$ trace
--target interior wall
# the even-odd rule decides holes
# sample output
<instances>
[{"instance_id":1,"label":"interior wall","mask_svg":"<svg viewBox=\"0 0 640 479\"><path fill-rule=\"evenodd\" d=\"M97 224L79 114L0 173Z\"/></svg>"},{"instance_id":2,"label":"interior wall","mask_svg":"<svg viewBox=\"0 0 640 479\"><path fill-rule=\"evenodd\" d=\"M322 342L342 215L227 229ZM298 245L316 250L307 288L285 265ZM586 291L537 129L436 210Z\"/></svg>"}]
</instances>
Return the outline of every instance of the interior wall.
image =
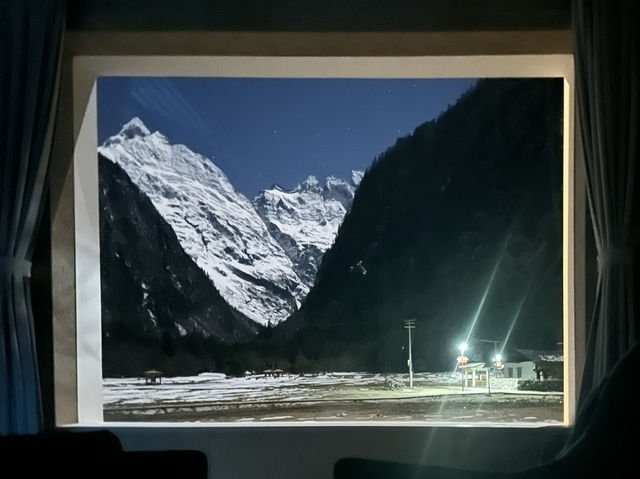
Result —
<instances>
[{"instance_id":1,"label":"interior wall","mask_svg":"<svg viewBox=\"0 0 640 479\"><path fill-rule=\"evenodd\" d=\"M208 457L209 477L219 479L284 479L288 478L331 479L334 461L344 457L361 457L373 459L444 466L465 469L506 472L520 471L535 465L543 458L552 458L566 438L567 430L562 428L513 428L501 429L499 434L492 428L356 427L223 427L219 428L191 427L113 428L126 450L196 449L204 451Z\"/></svg>"},{"instance_id":2,"label":"interior wall","mask_svg":"<svg viewBox=\"0 0 640 479\"><path fill-rule=\"evenodd\" d=\"M171 0L67 0L69 7L68 28L73 31L131 31L135 30L158 31L297 31L388 32L411 31L471 31L544 30L568 29L570 25L570 0L401 0L303 0L182 0L178 2Z\"/></svg>"}]
</instances>

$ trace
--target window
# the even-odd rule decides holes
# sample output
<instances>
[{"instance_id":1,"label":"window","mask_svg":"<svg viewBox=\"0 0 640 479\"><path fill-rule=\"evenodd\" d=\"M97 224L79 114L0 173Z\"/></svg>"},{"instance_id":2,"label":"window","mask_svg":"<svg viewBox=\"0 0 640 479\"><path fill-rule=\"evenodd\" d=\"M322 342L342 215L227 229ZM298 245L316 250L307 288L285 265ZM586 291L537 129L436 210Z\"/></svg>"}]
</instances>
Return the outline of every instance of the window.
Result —
<instances>
[{"instance_id":1,"label":"window","mask_svg":"<svg viewBox=\"0 0 640 479\"><path fill-rule=\"evenodd\" d=\"M84 353L88 353L88 357L93 357L93 361L89 361L84 363L83 367L80 368L79 386L81 390L81 395L85 398L86 402L82 403L90 410L94 412L90 414L96 414L100 416L102 415L101 406L102 402L100 399L97 406L94 401L98 399L102 392L101 387L97 388L101 376L102 364L99 355L96 357L95 349L92 349L89 353L89 348L96 348L96 344L100 348L99 341L101 337L100 332L100 323L94 321L90 324L86 324L79 323L78 334L82 336L87 343ZM78 147L76 151L76 160L78 180L82 179L83 191L85 188L89 192L93 199L89 209L91 210L94 216L98 211L98 208L96 194L99 189L97 183L98 177L95 170L95 154L93 157L94 165L90 166L87 161L80 158L81 155L79 150L84 146L82 139L79 139L78 143ZM85 116L85 122L81 128L85 130L85 134L92 134L91 131L95 131L96 125L95 103L96 99L96 94L100 95L100 92L94 88L92 95L92 103L90 103L90 108L87 116ZM173 337L168 335L160 335L159 340L160 347L170 351L176 347L175 342L176 337L179 337L181 333L181 329L176 326L177 336ZM418 65L411 65L412 61L409 61L409 70L418 70L420 74L413 72L412 75L429 77L435 75L425 73L428 69L428 63L427 59L420 59L425 63L416 62ZM368 271L366 260L361 263L356 261L349 265L354 269L348 271L351 273L357 273L362 276L366 276L366 271ZM91 305L90 310L92 307L94 312L96 307L100 308L101 304L100 302L96 303L95 301L81 302L82 297L79 293L78 306L80 316L80 310L87 308ZM419 334L420 322L417 322L415 331L412 328L404 329L400 323L399 327L405 334L408 330L408 338L410 335L415 341L417 338L411 334ZM93 228L88 229L92 231L85 230L84 233L89 233L95 245L97 238L97 231L95 227L95 215L93 218ZM278 372L277 369L282 369L283 372L288 372L283 369L274 365L274 367L265 367L262 372L264 375L268 375L267 370L271 369L271 374L273 375L282 374L282 372ZM95 265L95 261L99 258L99 249L94 248L91 249L91 258L89 258ZM87 147L93 146L94 151L99 142L95 142L95 136L91 141L87 141ZM216 60L212 60L212 65L216 68L220 68L220 65L225 65L226 58L223 62L221 59L217 65ZM99 63L91 63L98 60L92 59L86 59L88 66L94 65L88 69L91 70ZM484 361L484 365L478 367L486 367L494 358L490 357ZM137 128L142 129L143 125L138 124L134 124L128 125L132 128ZM421 351L413 351L416 356L414 360L417 361L420 356ZM530 71L528 74L524 74L514 75L513 72L510 76L532 76ZM310 65L310 63L305 63L303 58L300 61L309 68L313 69ZM478 68L475 73L485 71L476 64L475 67ZM80 232L82 234L83 227L78 223L77 228ZM235 75L235 77L241 77L248 78L247 74L243 73L242 75ZM90 286L93 287L94 295L90 297L95 298L95 282ZM521 368L518 368L518 377L521 377L522 373ZM80 222L83 220L82 215L76 215ZM135 74L136 68L131 68L131 75ZM454 356L458 353L453 346L452 348ZM508 376L512 376L512 371L510 367L508 371L509 372ZM81 265L86 258L79 258ZM567 141L568 141L565 134L564 137L565 147ZM139 296L144 299L144 290ZM564 76L566 73L560 74L556 73L556 76ZM566 309L565 312L565 325L568 320L566 316ZM93 186L88 182L89 178L93 182ZM313 75L305 74L305 78L309 76L313 77ZM446 187L446 181L440 185ZM565 394L570 393L565 387ZM565 110L564 116L570 114ZM478 374L478 378L482 377L482 373ZM269 328L268 319L267 321L266 327ZM554 76L547 73L546 76ZM79 351L79 355L83 353L83 351ZM101 72L104 74L108 74L108 72ZM80 138L82 138L82 130L81 132ZM565 152L565 162L567 161ZM144 288L140 282L140 287ZM186 326L182 326L186 331ZM464 351L460 356L464 356ZM390 383L392 383L392 378L390 378ZM82 155L87 154L84 151ZM565 295L566 293L566 284L565 286ZM336 64L340 64L339 60ZM346 76L354 76L352 74ZM472 75L475 77L480 75ZM79 284L79 288L83 287ZM95 313L91 316L95 317ZM98 339L98 343L96 343L96 339ZM97 379L96 378L96 373L98 374ZM91 78L96 78L96 75ZM94 273L97 270L93 269ZM285 61L284 64L289 63ZM565 91L565 98L567 94ZM94 338L92 339L86 340L89 338ZM124 132L125 136L127 132ZM85 298L90 296L84 296ZM391 384L391 390L393 385ZM405 385L400 387L406 387ZM567 406L565 403L565 409ZM87 197L83 198L86 200ZM87 203L84 204L86 207ZM474 347L473 343L471 346ZM147 134L143 131L145 135ZM441 179L446 180L446 178Z\"/></svg>"}]
</instances>

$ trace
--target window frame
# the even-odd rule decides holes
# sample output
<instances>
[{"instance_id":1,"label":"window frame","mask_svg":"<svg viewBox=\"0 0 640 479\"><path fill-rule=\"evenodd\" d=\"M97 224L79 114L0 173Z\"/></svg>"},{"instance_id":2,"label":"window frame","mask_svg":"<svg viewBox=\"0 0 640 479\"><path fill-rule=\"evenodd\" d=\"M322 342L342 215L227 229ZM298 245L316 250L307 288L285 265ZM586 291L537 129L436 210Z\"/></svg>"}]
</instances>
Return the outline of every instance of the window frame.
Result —
<instances>
[{"instance_id":1,"label":"window frame","mask_svg":"<svg viewBox=\"0 0 640 479\"><path fill-rule=\"evenodd\" d=\"M50 170L53 365L55 425L71 427L79 424L77 379L75 239L74 211L73 152L77 132L74 128L74 98L73 62L79 56L182 55L241 56L364 56L379 57L498 55L572 55L574 46L570 29L561 28L552 30L346 32L165 31L70 31L65 34L62 63L61 90ZM430 423L420 427L380 428L366 427L361 423L353 428L330 429L333 446L327 447L313 462L327 469L336 453L356 441L367 455L419 462L432 461L457 467L474 467L475 461L493 457L511 458L494 463L495 468L521 468L523 464L537 460L541 444L557 433L557 426L521 431L515 428L462 428L440 427ZM574 338L570 354L574 361L573 387L577 398L584 360L586 299L585 290L585 222L586 202L584 176L579 137L579 117L575 115L574 126L564 139L574 150L570 164L565 163L563 194L563 206L565 222L563 244L563 285L570 284L572 293L564 302L563 311L568 311L575 321L564 325L564 337ZM166 431L147 423L128 428L115 427L111 422L108 427L117 432L124 442L171 444L192 444L197 447L205 440L216 449L223 445L243 444L261 429L243 428L241 433L234 428L196 429L187 425L180 434L175 426ZM266 436L274 448L288 448L287 444L298 443L296 428L284 427ZM451 446L456 438L495 446L481 452L459 456ZM319 426L305 433L305 437L326 436L326 427ZM414 444L413 452L394 452L397 444ZM267 457L258 456L256 466L271 462ZM419 442L426 439L431 451L428 455ZM570 416L565 413L566 425L572 425L575 408ZM524 449L513 445L525 443L529 446ZM310 459L304 461L306 471ZM565 373L570 366L565 361Z\"/></svg>"},{"instance_id":2,"label":"window frame","mask_svg":"<svg viewBox=\"0 0 640 479\"><path fill-rule=\"evenodd\" d=\"M76 56L73 60L74 202L75 267L76 289L75 303L77 422L81 424L102 423L102 397L99 258L97 147L96 82L99 76L184 76L357 78L362 77L380 78L549 77L564 77L563 192L563 326L565 369L564 425L570 425L574 421L581 359L577 346L576 325L585 318L577 318L578 311L575 306L579 285L576 279L576 231L577 174L574 147L575 140L573 56L565 54L551 55L476 55L454 56L374 57L248 56ZM374 423L357 425L402 425L402 423ZM213 427L225 423L207 423Z\"/></svg>"}]
</instances>

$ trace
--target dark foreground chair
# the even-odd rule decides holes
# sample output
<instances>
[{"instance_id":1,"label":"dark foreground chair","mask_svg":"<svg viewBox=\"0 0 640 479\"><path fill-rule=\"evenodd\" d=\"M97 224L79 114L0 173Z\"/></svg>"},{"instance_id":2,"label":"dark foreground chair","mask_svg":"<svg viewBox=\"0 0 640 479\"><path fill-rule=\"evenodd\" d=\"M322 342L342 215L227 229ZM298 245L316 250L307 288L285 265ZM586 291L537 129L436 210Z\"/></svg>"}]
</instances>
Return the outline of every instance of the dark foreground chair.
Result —
<instances>
[{"instance_id":1,"label":"dark foreground chair","mask_svg":"<svg viewBox=\"0 0 640 479\"><path fill-rule=\"evenodd\" d=\"M19 478L39 479L49 478L92 479L96 478L139 479L166 479L183 478L206 479L208 474L207 458L205 454L199 451L124 451L117 437L109 431L74 432L70 431L55 431L36 435L14 436L0 437L0 477L8 479Z\"/></svg>"},{"instance_id":2,"label":"dark foreground chair","mask_svg":"<svg viewBox=\"0 0 640 479\"><path fill-rule=\"evenodd\" d=\"M564 448L554 459L538 466L516 473L496 473L431 466L414 465L357 458L346 458L338 460L334 466L334 479L487 479L492 478L515 479L556 479L592 477L608 477L636 469L638 440L636 435L640 428L640 379L638 371L640 364L640 345L636 345L617 365L606 380L590 394L578 415L575 425Z\"/></svg>"}]
</instances>

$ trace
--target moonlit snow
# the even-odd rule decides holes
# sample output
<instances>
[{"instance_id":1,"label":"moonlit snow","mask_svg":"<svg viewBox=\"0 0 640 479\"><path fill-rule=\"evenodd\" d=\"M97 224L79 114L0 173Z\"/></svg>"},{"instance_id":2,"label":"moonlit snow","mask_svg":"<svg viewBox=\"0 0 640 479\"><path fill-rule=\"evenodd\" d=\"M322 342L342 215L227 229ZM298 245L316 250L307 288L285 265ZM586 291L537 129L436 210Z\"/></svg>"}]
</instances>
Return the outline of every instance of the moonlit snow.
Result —
<instances>
[{"instance_id":1,"label":"moonlit snow","mask_svg":"<svg viewBox=\"0 0 640 479\"><path fill-rule=\"evenodd\" d=\"M253 201L258 213L266 224L269 231L293 262L295 271L308 288L312 288L323 253L332 246L340 225L351 206L357 187L362 177L362 172L354 171L350 182L330 175L322 183L315 176L310 176L288 192L276 185L259 193Z\"/></svg>"},{"instance_id":2,"label":"moonlit snow","mask_svg":"<svg viewBox=\"0 0 640 479\"><path fill-rule=\"evenodd\" d=\"M164 378L162 384L146 385L142 378L103 379L105 417L118 420L189 421L230 421L245 422L314 420L319 421L352 420L409 420L487 423L498 422L559 424L562 420L562 395L557 393L543 393L495 391L489 396L486 389L467 387L463 392L460 387L460 375L455 373L415 373L414 378L414 389L409 391L406 374L389 375L353 372L313 375L283 375L279 377L266 377L260 374L241 377L230 377L217 373L204 373L197 376ZM405 386L392 390L385 386L388 380Z\"/></svg>"},{"instance_id":3,"label":"moonlit snow","mask_svg":"<svg viewBox=\"0 0 640 479\"><path fill-rule=\"evenodd\" d=\"M174 230L183 249L209 277L228 303L246 316L260 324L275 324L285 319L297 309L312 285L320 256L333 242L339 225L349 206L362 173L353 171L351 182L329 176L321 186L312 176L291 192L268 190L261 193L255 204L235 188L223 172L209 159L192 151L184 145L172 144L159 132L151 133L139 118L135 118L123 126L118 134L109 138L97 151L121 167L150 200L161 215Z\"/></svg>"},{"instance_id":4,"label":"moonlit snow","mask_svg":"<svg viewBox=\"0 0 640 479\"><path fill-rule=\"evenodd\" d=\"M104 406L112 405L155 404L163 401L184 403L195 402L211 402L274 401L279 400L296 401L329 399L342 396L336 389L346 387L350 393L357 393L359 388L381 388L384 384L384 375L365 373L342 373L338 372L315 376L283 375L279 377L265 377L261 375L238 377L228 377L221 373L204 373L197 376L168 378L164 379L161 384L151 387L144 385L144 380L136 378L127 378L119 379L107 378L103 379L104 391ZM457 384L460 378L447 372L430 376L443 384Z\"/></svg>"}]
</instances>

